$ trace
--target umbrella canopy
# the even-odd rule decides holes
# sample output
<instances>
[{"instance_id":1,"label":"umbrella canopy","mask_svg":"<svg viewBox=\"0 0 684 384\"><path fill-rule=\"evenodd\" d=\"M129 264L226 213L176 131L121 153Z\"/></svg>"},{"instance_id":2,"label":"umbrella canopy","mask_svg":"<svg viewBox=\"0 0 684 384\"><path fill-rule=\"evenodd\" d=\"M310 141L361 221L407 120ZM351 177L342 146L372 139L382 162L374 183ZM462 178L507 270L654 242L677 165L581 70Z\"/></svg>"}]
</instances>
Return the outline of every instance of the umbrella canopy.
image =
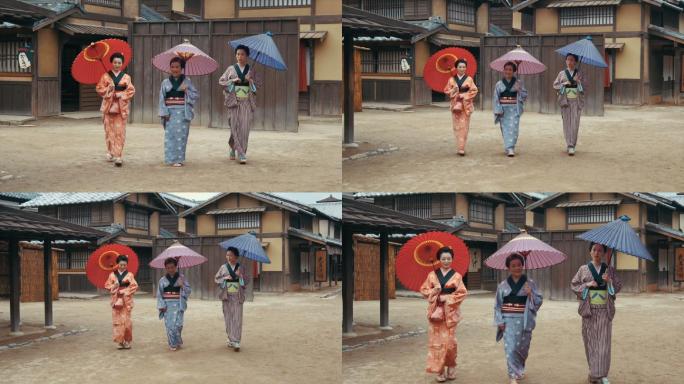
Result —
<instances>
[{"instance_id":1,"label":"umbrella canopy","mask_svg":"<svg viewBox=\"0 0 684 384\"><path fill-rule=\"evenodd\" d=\"M525 232L524 232L512 239L506 244L485 260L485 264L490 268L502 270L507 270L505 263L507 257L516 253L521 254L525 259L525 269L537 269L549 267L562 262L566 260L567 256L562 252Z\"/></svg>"},{"instance_id":2,"label":"umbrella canopy","mask_svg":"<svg viewBox=\"0 0 684 384\"><path fill-rule=\"evenodd\" d=\"M456 71L454 67L455 62L460 59L466 60L467 64L466 75L474 77L477 71L477 62L473 54L466 49L454 47L450 47L438 51L429 58L424 67L424 79L428 86L436 92L443 92L448 80L452 77L456 75Z\"/></svg>"},{"instance_id":3,"label":"umbrella canopy","mask_svg":"<svg viewBox=\"0 0 684 384\"><path fill-rule=\"evenodd\" d=\"M165 267L164 263L167 258L175 258L178 262L178 267L182 268L186 268L202 264L208 261L208 259L200 254L185 246L176 240L174 243L152 260L149 264L151 267L159 269L164 269Z\"/></svg>"},{"instance_id":4,"label":"umbrella canopy","mask_svg":"<svg viewBox=\"0 0 684 384\"><path fill-rule=\"evenodd\" d=\"M584 240L601 244L607 247L629 255L648 260L653 261L653 258L644 245L638 235L628 223L632 219L624 214L616 220L602 226L593 229L577 236L579 238Z\"/></svg>"},{"instance_id":5,"label":"umbrella canopy","mask_svg":"<svg viewBox=\"0 0 684 384\"><path fill-rule=\"evenodd\" d=\"M82 84L97 84L103 74L111 70L112 66L110 60L111 55L117 52L123 54L124 58L122 69L123 71L130 62L132 57L132 50L128 43L119 39L104 39L90 44L81 51L73 61L71 69L72 77L78 82Z\"/></svg>"},{"instance_id":6,"label":"umbrella canopy","mask_svg":"<svg viewBox=\"0 0 684 384\"><path fill-rule=\"evenodd\" d=\"M283 71L288 69L272 37L274 35L270 32L251 36L235 40L229 42L230 46L235 49L240 45L244 45L248 47L250 51L249 57L256 62L263 64L274 69Z\"/></svg>"},{"instance_id":7,"label":"umbrella canopy","mask_svg":"<svg viewBox=\"0 0 684 384\"><path fill-rule=\"evenodd\" d=\"M120 255L124 255L128 256L128 263L127 270L135 275L138 271L139 263L138 256L130 247L119 244L108 244L100 247L90 255L86 265L86 274L89 281L98 288L104 288L105 283L111 272L117 267L116 258Z\"/></svg>"},{"instance_id":8,"label":"umbrella canopy","mask_svg":"<svg viewBox=\"0 0 684 384\"><path fill-rule=\"evenodd\" d=\"M430 272L436 270L441 265L435 253L442 247L446 246L452 249L454 253L454 257L451 268L463 276L467 273L470 262L470 256L466 245L463 240L447 232L428 232L414 237L401 247L396 259L396 273L403 286L413 291L418 291Z\"/></svg>"},{"instance_id":9,"label":"umbrella canopy","mask_svg":"<svg viewBox=\"0 0 684 384\"><path fill-rule=\"evenodd\" d=\"M270 260L264 251L261 243L254 234L250 233L244 234L222 242L219 244L223 249L227 249L230 247L234 247L238 249L240 253L240 256L259 262L266 263L270 263Z\"/></svg>"},{"instance_id":10,"label":"umbrella canopy","mask_svg":"<svg viewBox=\"0 0 684 384\"><path fill-rule=\"evenodd\" d=\"M586 37L556 50L556 52L563 56L567 56L569 54L573 54L579 57L579 62L584 63L606 69L607 65L605 62L604 57L598 50L594 44L591 36L586 36Z\"/></svg>"},{"instance_id":11,"label":"umbrella canopy","mask_svg":"<svg viewBox=\"0 0 684 384\"><path fill-rule=\"evenodd\" d=\"M508 62L514 62L517 66L517 73L522 75L543 73L547 67L519 45L516 48L499 57L490 63L490 68L499 72L504 72L504 65Z\"/></svg>"},{"instance_id":12,"label":"umbrella canopy","mask_svg":"<svg viewBox=\"0 0 684 384\"><path fill-rule=\"evenodd\" d=\"M166 73L170 73L170 60L175 57L179 57L185 60L185 68L183 73L188 76L193 76L206 75L215 71L218 67L218 62L192 44L187 39L181 44L177 45L170 49L156 55L152 60L153 65L158 69Z\"/></svg>"}]
</instances>

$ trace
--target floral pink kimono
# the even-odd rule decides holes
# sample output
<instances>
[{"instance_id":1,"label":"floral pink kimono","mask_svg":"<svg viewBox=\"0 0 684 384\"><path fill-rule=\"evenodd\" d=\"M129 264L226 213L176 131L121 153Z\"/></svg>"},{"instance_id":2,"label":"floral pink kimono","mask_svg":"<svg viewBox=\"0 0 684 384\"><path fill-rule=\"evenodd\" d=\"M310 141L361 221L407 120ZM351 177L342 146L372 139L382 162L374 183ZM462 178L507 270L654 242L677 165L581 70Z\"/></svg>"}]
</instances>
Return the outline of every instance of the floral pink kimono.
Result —
<instances>
[{"instance_id":1,"label":"floral pink kimono","mask_svg":"<svg viewBox=\"0 0 684 384\"><path fill-rule=\"evenodd\" d=\"M137 291L138 285L132 273L126 270L121 274L116 270L109 275L104 287L109 290L111 294L111 299L110 304L112 308L113 332L113 341L120 344L126 342L130 343L132 340L132 327L131 314L133 306L133 294Z\"/></svg>"},{"instance_id":2,"label":"floral pink kimono","mask_svg":"<svg viewBox=\"0 0 684 384\"><path fill-rule=\"evenodd\" d=\"M130 101L136 92L129 75L122 72L115 76L111 71L102 75L96 87L97 93L103 98L100 110L103 114L103 119L107 151L113 158L121 158L122 156L125 139L126 123L130 109Z\"/></svg>"},{"instance_id":3,"label":"floral pink kimono","mask_svg":"<svg viewBox=\"0 0 684 384\"><path fill-rule=\"evenodd\" d=\"M465 75L459 79L458 75L449 79L444 91L446 95L450 97L451 101L450 105L450 109L452 116L452 126L459 153L464 153L469 129L470 116L474 110L474 106L473 101L479 91L470 75Z\"/></svg>"},{"instance_id":4,"label":"floral pink kimono","mask_svg":"<svg viewBox=\"0 0 684 384\"><path fill-rule=\"evenodd\" d=\"M451 269L446 275L442 275L441 269L429 273L419 292L428 300L427 316L429 323L429 328L428 332L429 340L426 372L442 374L445 368L455 367L457 354L456 327L461 318L460 311L460 305L467 295L467 291L460 274ZM440 303L438 299L440 295L447 295L446 302ZM433 292L434 287L441 287L442 291L438 293ZM442 319L434 319L439 312L443 313Z\"/></svg>"}]
</instances>

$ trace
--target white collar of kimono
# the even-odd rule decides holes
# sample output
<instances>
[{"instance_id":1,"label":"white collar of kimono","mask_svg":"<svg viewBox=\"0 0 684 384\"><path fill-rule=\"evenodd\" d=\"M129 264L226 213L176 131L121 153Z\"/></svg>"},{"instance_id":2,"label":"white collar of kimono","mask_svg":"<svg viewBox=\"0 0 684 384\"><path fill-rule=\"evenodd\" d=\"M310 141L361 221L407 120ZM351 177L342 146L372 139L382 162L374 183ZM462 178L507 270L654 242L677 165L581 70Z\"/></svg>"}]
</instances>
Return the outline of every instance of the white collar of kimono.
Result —
<instances>
[{"instance_id":1,"label":"white collar of kimono","mask_svg":"<svg viewBox=\"0 0 684 384\"><path fill-rule=\"evenodd\" d=\"M242 73L243 71L244 73L244 70L247 64L243 65L240 65L238 62L237 64L240 69Z\"/></svg>"},{"instance_id":2,"label":"white collar of kimono","mask_svg":"<svg viewBox=\"0 0 684 384\"><path fill-rule=\"evenodd\" d=\"M118 76L121 72L122 71L117 71L119 72L112 70L112 73L116 76Z\"/></svg>"},{"instance_id":3,"label":"white collar of kimono","mask_svg":"<svg viewBox=\"0 0 684 384\"><path fill-rule=\"evenodd\" d=\"M574 75L577 71L577 69L576 68L572 70L570 70L570 69L566 67L566 70L572 74L574 77Z\"/></svg>"},{"instance_id":4,"label":"white collar of kimono","mask_svg":"<svg viewBox=\"0 0 684 384\"><path fill-rule=\"evenodd\" d=\"M463 74L462 76L457 74L457 76L459 80L464 78L467 77L467 73Z\"/></svg>"}]
</instances>

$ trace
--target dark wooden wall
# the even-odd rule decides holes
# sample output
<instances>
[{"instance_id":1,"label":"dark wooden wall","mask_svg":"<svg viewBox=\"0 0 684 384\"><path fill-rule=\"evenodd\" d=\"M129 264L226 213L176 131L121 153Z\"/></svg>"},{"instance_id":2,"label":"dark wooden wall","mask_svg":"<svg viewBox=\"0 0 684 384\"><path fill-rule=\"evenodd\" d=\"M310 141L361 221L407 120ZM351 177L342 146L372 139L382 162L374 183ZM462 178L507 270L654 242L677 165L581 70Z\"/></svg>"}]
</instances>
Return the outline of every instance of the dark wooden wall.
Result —
<instances>
[{"instance_id":1,"label":"dark wooden wall","mask_svg":"<svg viewBox=\"0 0 684 384\"><path fill-rule=\"evenodd\" d=\"M32 115L31 101L32 82L20 82L0 81L0 114L27 115Z\"/></svg>"},{"instance_id":2,"label":"dark wooden wall","mask_svg":"<svg viewBox=\"0 0 684 384\"><path fill-rule=\"evenodd\" d=\"M129 27L129 41L133 48L134 55L130 70L137 92L133 100L132 121L138 123L158 123L158 100L160 84L166 74L156 69L151 63L152 58L159 53L181 43L186 39L219 62L219 69L209 76L196 76L192 78L200 93L200 100L195 109L195 119L192 124L228 129L227 116L222 89L218 84L218 80L228 66L234 63L234 54L232 48L228 45L229 41L269 31L274 34L274 39L288 67L288 71L276 71L257 64L254 69L259 73L263 83L258 92L254 129L276 131L298 131L298 93L297 74L299 39L299 26L297 18L282 18L280 19L252 19L203 21L139 22L131 23Z\"/></svg>"},{"instance_id":3,"label":"dark wooden wall","mask_svg":"<svg viewBox=\"0 0 684 384\"><path fill-rule=\"evenodd\" d=\"M490 7L489 12L489 23L497 26L505 31L510 34L514 33L513 32L513 28L512 17L513 12L508 8L504 6L498 7Z\"/></svg>"},{"instance_id":4,"label":"dark wooden wall","mask_svg":"<svg viewBox=\"0 0 684 384\"><path fill-rule=\"evenodd\" d=\"M576 297L570 288L570 283L580 266L589 262L589 243L575 237L584 231L565 231L561 232L531 232L530 234L565 253L568 257L565 261L550 268L535 270L530 270L526 272L539 286L545 299L562 300L575 300ZM623 284L622 292L643 292L640 282L640 271L622 271L618 270L617 273ZM499 247L504 245L518 234L512 233L500 233L499 238ZM500 274L500 282L508 275L503 270Z\"/></svg>"},{"instance_id":5,"label":"dark wooden wall","mask_svg":"<svg viewBox=\"0 0 684 384\"><path fill-rule=\"evenodd\" d=\"M97 288L92 284L88 280L85 272L75 272L65 273L63 272L58 274L59 287L61 291L66 292L96 292Z\"/></svg>"},{"instance_id":6,"label":"dark wooden wall","mask_svg":"<svg viewBox=\"0 0 684 384\"><path fill-rule=\"evenodd\" d=\"M393 80L371 79L362 79L362 94L364 102L377 102L400 103L411 104L411 80Z\"/></svg>"},{"instance_id":7,"label":"dark wooden wall","mask_svg":"<svg viewBox=\"0 0 684 384\"><path fill-rule=\"evenodd\" d=\"M643 104L641 94L641 79L615 79L612 84L612 96L611 100L612 104L627 105L639 105Z\"/></svg>"},{"instance_id":8,"label":"dark wooden wall","mask_svg":"<svg viewBox=\"0 0 684 384\"><path fill-rule=\"evenodd\" d=\"M501 37L486 36L481 39L481 52L478 70L482 75L478 84L482 109L492 109L492 98L494 85L503 76L489 67L488 63L516 47L518 44L547 66L547 70L543 74L533 75L520 75L528 91L528 100L525 107L526 111L557 114L561 112L557 102L556 91L553 87L553 82L560 71L565 68L564 57L554 51L558 48L585 37L585 34L565 35L505 36ZM603 116L604 108L603 69L581 63L580 69L584 75L585 93L585 103L582 115L595 116ZM603 50L604 38L600 35L592 35L593 41L601 53Z\"/></svg>"},{"instance_id":9,"label":"dark wooden wall","mask_svg":"<svg viewBox=\"0 0 684 384\"><path fill-rule=\"evenodd\" d=\"M308 99L310 116L338 116L341 114L342 96L342 81L319 81L313 81L310 87L309 97Z\"/></svg>"},{"instance_id":10,"label":"dark wooden wall","mask_svg":"<svg viewBox=\"0 0 684 384\"><path fill-rule=\"evenodd\" d=\"M414 105L430 105L432 102L432 90L425 82L423 77L416 76L414 79Z\"/></svg>"},{"instance_id":11,"label":"dark wooden wall","mask_svg":"<svg viewBox=\"0 0 684 384\"><path fill-rule=\"evenodd\" d=\"M60 81L58 77L52 78L39 78L35 80L34 105L34 115L38 117L58 115L61 111L61 96Z\"/></svg>"}]
</instances>

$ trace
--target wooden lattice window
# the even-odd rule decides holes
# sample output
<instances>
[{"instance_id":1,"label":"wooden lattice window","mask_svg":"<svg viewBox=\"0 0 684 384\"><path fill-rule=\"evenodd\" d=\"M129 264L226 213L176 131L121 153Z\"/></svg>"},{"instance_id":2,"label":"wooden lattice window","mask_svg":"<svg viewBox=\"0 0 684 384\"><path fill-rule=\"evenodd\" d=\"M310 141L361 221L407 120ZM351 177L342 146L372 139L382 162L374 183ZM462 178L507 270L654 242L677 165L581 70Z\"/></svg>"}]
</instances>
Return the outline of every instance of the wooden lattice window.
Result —
<instances>
[{"instance_id":1,"label":"wooden lattice window","mask_svg":"<svg viewBox=\"0 0 684 384\"><path fill-rule=\"evenodd\" d=\"M14 40L0 41L0 73L31 73L31 67L25 68L21 68L19 62L19 56L20 50L25 48L30 41L29 39L12 39Z\"/></svg>"},{"instance_id":2,"label":"wooden lattice window","mask_svg":"<svg viewBox=\"0 0 684 384\"><path fill-rule=\"evenodd\" d=\"M126 207L126 226L128 227L147 230L149 229L149 213L147 210L135 207Z\"/></svg>"},{"instance_id":3,"label":"wooden lattice window","mask_svg":"<svg viewBox=\"0 0 684 384\"><path fill-rule=\"evenodd\" d=\"M476 19L476 8L474 2L470 0L448 0L447 5L447 22L474 26Z\"/></svg>"},{"instance_id":4,"label":"wooden lattice window","mask_svg":"<svg viewBox=\"0 0 684 384\"><path fill-rule=\"evenodd\" d=\"M415 194L413 195L409 195L397 196L395 201L396 203L396 210L400 212L427 219L432 217L432 203L431 196L427 194Z\"/></svg>"},{"instance_id":5,"label":"wooden lattice window","mask_svg":"<svg viewBox=\"0 0 684 384\"><path fill-rule=\"evenodd\" d=\"M260 212L249 212L247 213L238 213L218 215L217 218L217 229L221 230L226 229L243 229L260 228Z\"/></svg>"},{"instance_id":6,"label":"wooden lattice window","mask_svg":"<svg viewBox=\"0 0 684 384\"><path fill-rule=\"evenodd\" d=\"M57 218L71 223L83 226L91 226L91 207L88 205L66 205L64 206L59 206Z\"/></svg>"},{"instance_id":7,"label":"wooden lattice window","mask_svg":"<svg viewBox=\"0 0 684 384\"><path fill-rule=\"evenodd\" d=\"M393 74L400 73L409 73L409 71L403 71L401 67L401 60L407 58L409 54L408 49L399 47L378 47L368 51L362 51L361 56L362 73L389 73Z\"/></svg>"},{"instance_id":8,"label":"wooden lattice window","mask_svg":"<svg viewBox=\"0 0 684 384\"><path fill-rule=\"evenodd\" d=\"M494 224L494 203L485 200L475 199L471 199L469 206L469 221L490 224Z\"/></svg>"},{"instance_id":9,"label":"wooden lattice window","mask_svg":"<svg viewBox=\"0 0 684 384\"><path fill-rule=\"evenodd\" d=\"M579 224L602 223L609 222L615 219L616 208L612 205L605 206L574 207L569 207L567 211L568 217L568 224Z\"/></svg>"},{"instance_id":10,"label":"wooden lattice window","mask_svg":"<svg viewBox=\"0 0 684 384\"><path fill-rule=\"evenodd\" d=\"M85 269L90 253L88 250L82 250L78 249L76 250L68 250L59 254L58 263L58 269L63 270L81 270Z\"/></svg>"},{"instance_id":11,"label":"wooden lattice window","mask_svg":"<svg viewBox=\"0 0 684 384\"><path fill-rule=\"evenodd\" d=\"M239 7L243 9L266 8L278 8L301 7L306 7L311 5L311 0L239 0Z\"/></svg>"},{"instance_id":12,"label":"wooden lattice window","mask_svg":"<svg viewBox=\"0 0 684 384\"><path fill-rule=\"evenodd\" d=\"M84 0L84 3L92 5L108 7L113 8L121 8L121 0Z\"/></svg>"},{"instance_id":13,"label":"wooden lattice window","mask_svg":"<svg viewBox=\"0 0 684 384\"><path fill-rule=\"evenodd\" d=\"M598 6L594 7L578 7L560 8L560 23L561 27L587 26L604 25L612 25L614 22L614 14L615 8L612 6Z\"/></svg>"}]
</instances>

